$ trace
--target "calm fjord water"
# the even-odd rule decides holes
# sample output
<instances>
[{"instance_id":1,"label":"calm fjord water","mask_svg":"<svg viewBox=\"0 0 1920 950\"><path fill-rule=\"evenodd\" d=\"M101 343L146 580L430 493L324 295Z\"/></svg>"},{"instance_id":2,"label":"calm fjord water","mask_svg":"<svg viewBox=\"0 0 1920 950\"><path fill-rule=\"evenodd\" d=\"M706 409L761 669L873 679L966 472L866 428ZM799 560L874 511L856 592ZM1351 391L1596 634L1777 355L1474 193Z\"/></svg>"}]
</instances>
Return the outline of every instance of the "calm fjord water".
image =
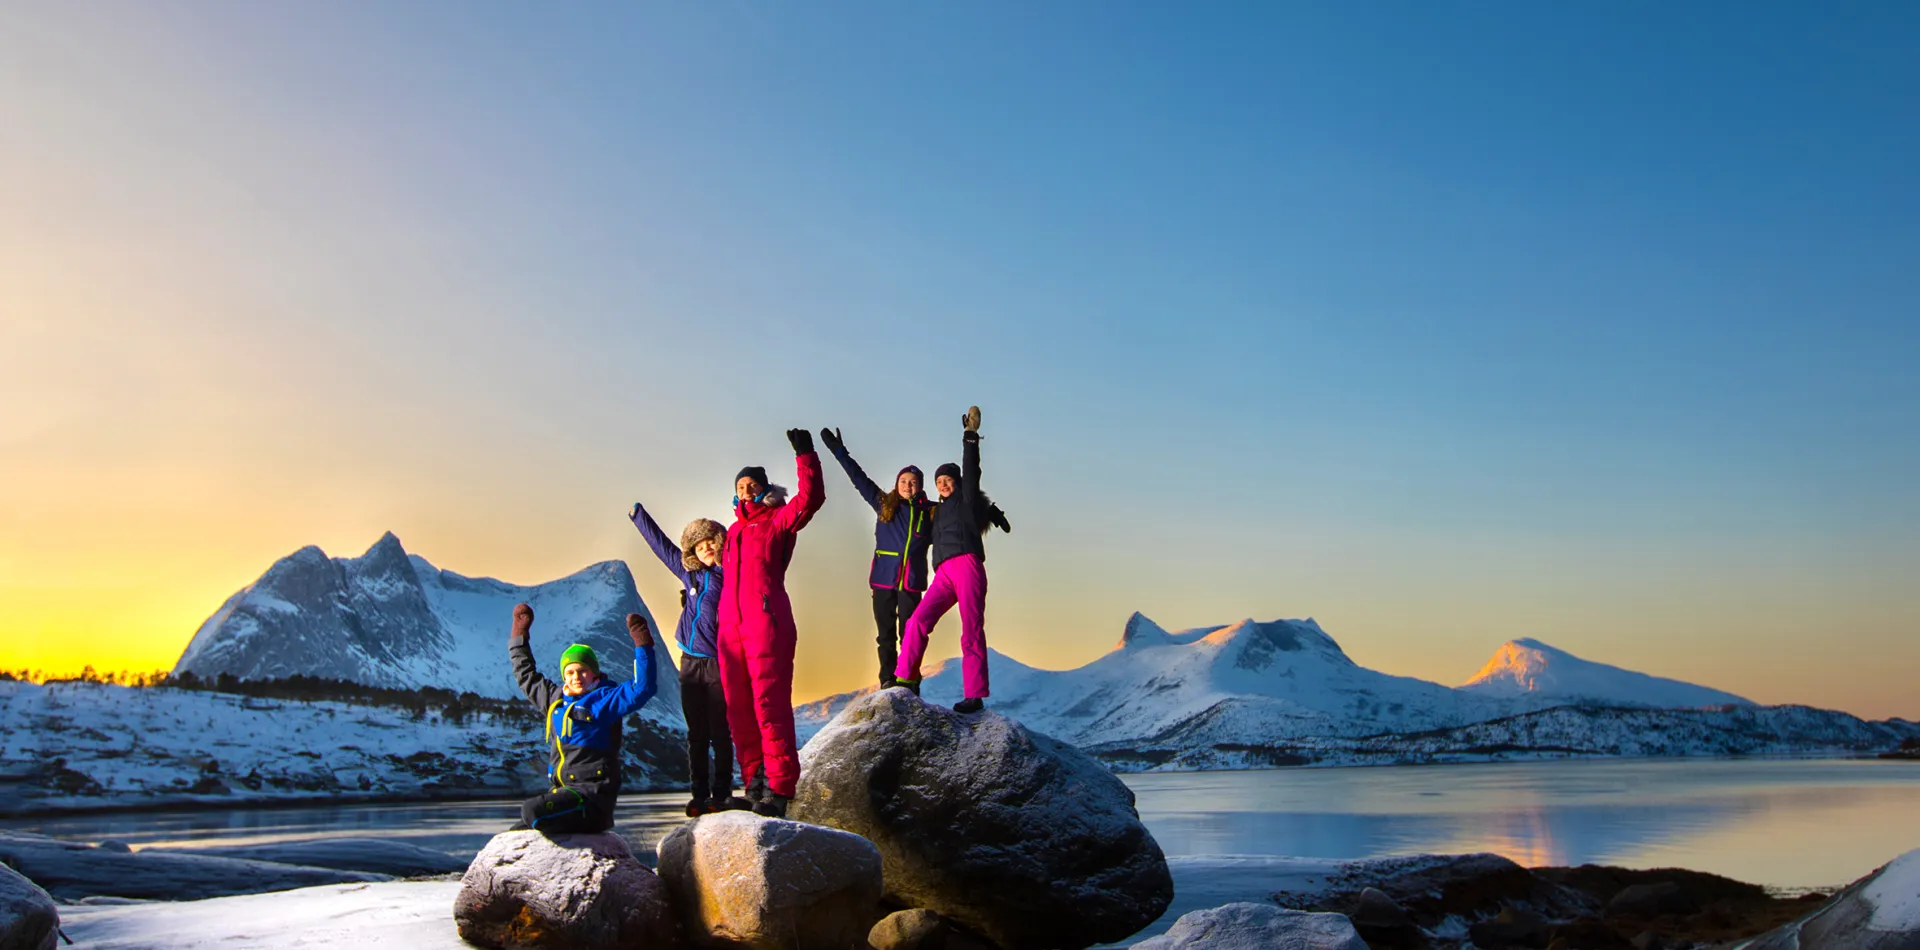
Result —
<instances>
[{"instance_id":1,"label":"calm fjord water","mask_svg":"<svg viewBox=\"0 0 1920 950\"><path fill-rule=\"evenodd\" d=\"M1694 868L1785 889L1827 888L1853 880L1920 843L1920 763L1868 760L1659 759L1130 775L1142 817L1169 855L1240 853L1346 858L1429 852L1493 851L1531 866L1593 863ZM203 846L373 835L469 854L518 816L515 803L494 801L123 813L11 820L4 827L90 842L113 837L133 845ZM684 797L668 794L626 795L619 813L619 831L648 850L680 822Z\"/></svg>"}]
</instances>

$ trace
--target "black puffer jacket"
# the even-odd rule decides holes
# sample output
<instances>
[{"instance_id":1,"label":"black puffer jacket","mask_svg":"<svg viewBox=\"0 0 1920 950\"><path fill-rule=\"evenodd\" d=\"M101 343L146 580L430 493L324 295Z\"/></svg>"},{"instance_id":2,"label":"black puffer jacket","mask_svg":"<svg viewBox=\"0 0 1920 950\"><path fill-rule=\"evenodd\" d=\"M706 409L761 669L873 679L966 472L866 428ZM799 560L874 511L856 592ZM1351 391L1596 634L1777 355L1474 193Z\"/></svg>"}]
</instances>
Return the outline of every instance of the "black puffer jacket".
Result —
<instances>
[{"instance_id":1,"label":"black puffer jacket","mask_svg":"<svg viewBox=\"0 0 1920 950\"><path fill-rule=\"evenodd\" d=\"M962 474L953 493L934 507L931 560L935 570L946 560L957 555L972 554L985 561L983 534L988 525L992 523L994 510L992 504L979 489L980 473L978 432L968 431L963 434Z\"/></svg>"}]
</instances>

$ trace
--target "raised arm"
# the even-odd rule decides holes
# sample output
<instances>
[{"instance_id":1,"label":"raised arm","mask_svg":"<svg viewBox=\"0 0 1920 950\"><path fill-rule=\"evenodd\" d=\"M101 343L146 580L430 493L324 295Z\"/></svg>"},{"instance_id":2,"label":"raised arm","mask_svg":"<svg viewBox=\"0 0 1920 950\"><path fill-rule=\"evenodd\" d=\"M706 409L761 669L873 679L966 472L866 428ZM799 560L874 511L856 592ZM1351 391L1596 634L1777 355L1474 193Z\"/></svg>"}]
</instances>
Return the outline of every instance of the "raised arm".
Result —
<instances>
[{"instance_id":1,"label":"raised arm","mask_svg":"<svg viewBox=\"0 0 1920 950\"><path fill-rule=\"evenodd\" d=\"M521 691L534 705L546 709L560 694L560 687L539 673L529 643L533 610L523 602L514 608L513 623L509 638L509 654L516 683Z\"/></svg>"},{"instance_id":2,"label":"raised arm","mask_svg":"<svg viewBox=\"0 0 1920 950\"><path fill-rule=\"evenodd\" d=\"M682 553L676 544L665 534L640 503L636 502L630 513L630 519L661 562L684 584L692 583L684 566Z\"/></svg>"},{"instance_id":3,"label":"raised arm","mask_svg":"<svg viewBox=\"0 0 1920 950\"><path fill-rule=\"evenodd\" d=\"M798 487L795 496L777 510L772 518L772 527L777 531L790 533L802 530L824 503L823 474L819 458L813 448L811 435L806 430L794 429L787 432L796 454Z\"/></svg>"},{"instance_id":4,"label":"raised arm","mask_svg":"<svg viewBox=\"0 0 1920 950\"><path fill-rule=\"evenodd\" d=\"M979 510L981 494L979 485L981 474L979 451L979 436L977 431L967 430L963 434L962 480L961 491L969 510Z\"/></svg>"},{"instance_id":5,"label":"raised arm","mask_svg":"<svg viewBox=\"0 0 1920 950\"><path fill-rule=\"evenodd\" d=\"M590 692L589 714L597 717L603 714L623 717L643 707L655 694L657 690L654 642L647 621L640 614L634 613L626 616L630 637L634 642L634 678L609 690Z\"/></svg>"},{"instance_id":6,"label":"raised arm","mask_svg":"<svg viewBox=\"0 0 1920 950\"><path fill-rule=\"evenodd\" d=\"M821 431L821 439L843 469L856 490L877 513L881 510L881 499L884 493L861 468L850 455L837 429L823 429Z\"/></svg>"}]
</instances>

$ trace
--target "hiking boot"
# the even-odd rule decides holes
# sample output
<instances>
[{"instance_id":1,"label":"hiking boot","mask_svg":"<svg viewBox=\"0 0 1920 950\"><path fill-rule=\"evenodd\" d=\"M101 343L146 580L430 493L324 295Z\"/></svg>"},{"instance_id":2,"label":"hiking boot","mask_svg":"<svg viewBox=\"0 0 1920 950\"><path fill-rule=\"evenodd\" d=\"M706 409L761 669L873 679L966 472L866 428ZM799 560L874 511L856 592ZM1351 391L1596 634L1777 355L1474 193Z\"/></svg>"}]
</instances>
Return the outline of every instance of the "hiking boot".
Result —
<instances>
[{"instance_id":1,"label":"hiking boot","mask_svg":"<svg viewBox=\"0 0 1920 950\"><path fill-rule=\"evenodd\" d=\"M513 823L507 830L510 832L531 830L527 822L523 818Z\"/></svg>"},{"instance_id":2,"label":"hiking boot","mask_svg":"<svg viewBox=\"0 0 1920 950\"><path fill-rule=\"evenodd\" d=\"M770 792L753 808L755 814L771 818L785 818L790 798Z\"/></svg>"},{"instance_id":3,"label":"hiking boot","mask_svg":"<svg viewBox=\"0 0 1920 950\"><path fill-rule=\"evenodd\" d=\"M750 805L756 805L766 797L768 793L764 771L755 776L751 783L745 789L745 796Z\"/></svg>"},{"instance_id":4,"label":"hiking boot","mask_svg":"<svg viewBox=\"0 0 1920 950\"><path fill-rule=\"evenodd\" d=\"M695 798L689 801L685 809L686 818L695 818L713 811L706 799Z\"/></svg>"},{"instance_id":5,"label":"hiking boot","mask_svg":"<svg viewBox=\"0 0 1920 950\"><path fill-rule=\"evenodd\" d=\"M907 689L912 693L918 697L921 693L921 685L922 681L919 679L897 679L894 685Z\"/></svg>"},{"instance_id":6,"label":"hiking boot","mask_svg":"<svg viewBox=\"0 0 1920 950\"><path fill-rule=\"evenodd\" d=\"M954 712L962 714L970 714L980 712L985 704L981 698L968 697L953 706Z\"/></svg>"},{"instance_id":7,"label":"hiking boot","mask_svg":"<svg viewBox=\"0 0 1920 950\"><path fill-rule=\"evenodd\" d=\"M883 690L899 685L899 681L893 674L888 674L880 677L879 682L879 689Z\"/></svg>"}]
</instances>

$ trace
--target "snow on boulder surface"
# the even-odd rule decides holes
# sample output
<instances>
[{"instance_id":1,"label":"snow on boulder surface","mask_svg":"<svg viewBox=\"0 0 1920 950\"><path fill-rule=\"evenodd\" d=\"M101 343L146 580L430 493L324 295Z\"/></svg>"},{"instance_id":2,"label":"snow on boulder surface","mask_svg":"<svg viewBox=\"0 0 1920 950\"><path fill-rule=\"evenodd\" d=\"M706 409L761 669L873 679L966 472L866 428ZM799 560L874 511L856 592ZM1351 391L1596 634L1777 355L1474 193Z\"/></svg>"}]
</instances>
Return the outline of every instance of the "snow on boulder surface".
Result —
<instances>
[{"instance_id":1,"label":"snow on boulder surface","mask_svg":"<svg viewBox=\"0 0 1920 950\"><path fill-rule=\"evenodd\" d=\"M69 906L62 925L76 946L94 950L198 950L202 948L262 947L285 948L372 948L378 950L473 950L457 934L448 910L460 885L454 882L434 881L325 886L273 893L184 902Z\"/></svg>"},{"instance_id":2,"label":"snow on boulder surface","mask_svg":"<svg viewBox=\"0 0 1920 950\"><path fill-rule=\"evenodd\" d=\"M869 932L881 915L881 857L873 844L860 836L832 828L768 818L741 811L727 811L700 817L678 827L663 840L658 849L660 874L681 913L685 931L695 942L770 950L866 950Z\"/></svg>"},{"instance_id":3,"label":"snow on boulder surface","mask_svg":"<svg viewBox=\"0 0 1920 950\"><path fill-rule=\"evenodd\" d=\"M0 832L0 861L12 866L58 899L71 900L99 896L168 900L189 900L284 890L326 884L390 880L386 875L182 853L126 852L27 834Z\"/></svg>"},{"instance_id":4,"label":"snow on boulder surface","mask_svg":"<svg viewBox=\"0 0 1920 950\"><path fill-rule=\"evenodd\" d=\"M470 863L450 854L401 841L373 838L332 838L309 841L197 848L143 848L141 854L175 853L234 858L408 877L458 873L466 869Z\"/></svg>"},{"instance_id":5,"label":"snow on boulder surface","mask_svg":"<svg viewBox=\"0 0 1920 950\"><path fill-rule=\"evenodd\" d=\"M60 919L56 905L49 894L23 875L4 864L0 864L0 950L50 950L56 943Z\"/></svg>"},{"instance_id":6,"label":"snow on boulder surface","mask_svg":"<svg viewBox=\"0 0 1920 950\"><path fill-rule=\"evenodd\" d=\"M903 688L894 688L857 699L808 743L801 753L802 775L790 813L792 818L847 830L871 840L881 854L887 899L900 906L928 908L1003 947L1081 948L1128 937L1158 918L1173 898L1173 881L1162 851L1137 816L1132 791L1106 768L1082 752L991 711L966 716L926 703Z\"/></svg>"},{"instance_id":7,"label":"snow on boulder surface","mask_svg":"<svg viewBox=\"0 0 1920 950\"><path fill-rule=\"evenodd\" d=\"M1283 909L1270 904L1240 902L1190 913L1180 918L1166 934L1135 944L1135 950L1367 950L1367 946L1346 916L1330 913L1313 913Z\"/></svg>"},{"instance_id":8,"label":"snow on boulder surface","mask_svg":"<svg viewBox=\"0 0 1920 950\"><path fill-rule=\"evenodd\" d=\"M1847 888L1807 917L1758 937L1744 950L1920 950L1920 849L1905 854Z\"/></svg>"},{"instance_id":9,"label":"snow on boulder surface","mask_svg":"<svg viewBox=\"0 0 1920 950\"><path fill-rule=\"evenodd\" d=\"M677 931L663 883L633 857L624 839L609 833L546 836L534 830L498 834L474 858L453 901L453 915L459 935L470 943L499 950L534 948L677 947Z\"/></svg>"}]
</instances>

